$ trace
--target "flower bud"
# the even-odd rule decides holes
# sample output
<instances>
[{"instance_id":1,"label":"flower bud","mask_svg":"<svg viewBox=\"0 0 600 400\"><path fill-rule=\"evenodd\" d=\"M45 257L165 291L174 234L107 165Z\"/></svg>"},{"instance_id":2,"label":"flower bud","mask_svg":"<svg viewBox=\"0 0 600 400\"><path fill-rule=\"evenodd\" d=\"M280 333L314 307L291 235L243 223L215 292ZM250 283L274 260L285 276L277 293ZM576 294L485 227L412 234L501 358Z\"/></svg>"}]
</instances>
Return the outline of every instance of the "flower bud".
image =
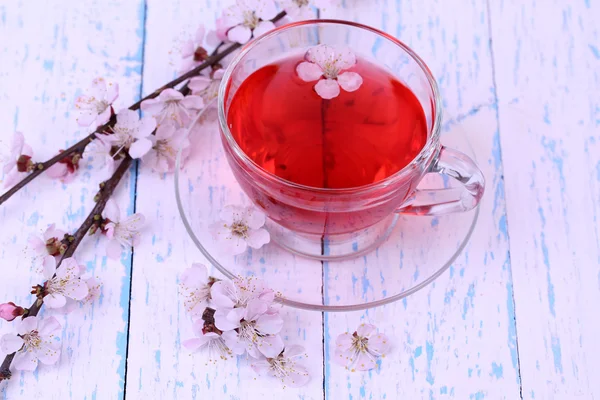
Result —
<instances>
[{"instance_id":1,"label":"flower bud","mask_svg":"<svg viewBox=\"0 0 600 400\"><path fill-rule=\"evenodd\" d=\"M26 312L22 307L16 306L13 302L6 303L0 304L0 318L4 319L7 321L12 321L17 317L22 315Z\"/></svg>"}]
</instances>

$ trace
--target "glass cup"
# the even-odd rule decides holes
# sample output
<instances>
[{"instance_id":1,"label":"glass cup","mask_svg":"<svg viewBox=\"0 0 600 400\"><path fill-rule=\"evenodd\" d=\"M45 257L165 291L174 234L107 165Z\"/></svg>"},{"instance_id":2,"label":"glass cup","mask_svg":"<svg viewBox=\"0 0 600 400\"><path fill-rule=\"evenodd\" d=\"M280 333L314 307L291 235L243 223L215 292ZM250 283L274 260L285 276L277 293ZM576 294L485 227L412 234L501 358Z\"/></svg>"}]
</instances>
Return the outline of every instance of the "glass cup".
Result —
<instances>
[{"instance_id":1,"label":"glass cup","mask_svg":"<svg viewBox=\"0 0 600 400\"><path fill-rule=\"evenodd\" d=\"M227 159L236 179L246 194L267 216L267 227L274 241L291 252L320 260L336 260L354 257L368 252L384 241L398 220L398 214L409 214L434 216L471 210L477 206L484 192L484 178L476 164L465 154L441 145L440 134L442 115L440 96L435 80L425 63L409 48L394 37L370 27L348 21L328 20L310 20L282 26L247 44L227 68L219 89L218 114L222 141ZM401 170L382 180L364 186L340 189L304 186L281 178L265 170L244 153L230 131L227 122L228 111L233 97L242 82L254 71L288 56L301 53L318 44L325 44L335 47L349 47L358 56L384 69L408 87L418 99L425 113L428 137L426 143L417 156ZM442 178L438 180L438 188L424 188L419 186L427 174L436 174Z\"/></svg>"}]
</instances>

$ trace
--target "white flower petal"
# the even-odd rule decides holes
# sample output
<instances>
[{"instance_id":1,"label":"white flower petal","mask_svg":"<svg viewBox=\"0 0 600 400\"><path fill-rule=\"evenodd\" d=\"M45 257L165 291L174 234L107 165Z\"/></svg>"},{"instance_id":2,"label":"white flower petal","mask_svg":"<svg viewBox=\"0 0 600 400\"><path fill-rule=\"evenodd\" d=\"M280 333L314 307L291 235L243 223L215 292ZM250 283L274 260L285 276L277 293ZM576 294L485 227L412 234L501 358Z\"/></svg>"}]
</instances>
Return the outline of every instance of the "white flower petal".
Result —
<instances>
[{"instance_id":1,"label":"white flower petal","mask_svg":"<svg viewBox=\"0 0 600 400\"><path fill-rule=\"evenodd\" d=\"M247 211L242 207L234 205L227 205L221 210L220 215L220 219L229 225L233 224L234 222L241 221Z\"/></svg>"},{"instance_id":2,"label":"white flower petal","mask_svg":"<svg viewBox=\"0 0 600 400\"><path fill-rule=\"evenodd\" d=\"M70 257L62 260L59 267L57 268L55 273L57 278L64 279L72 279L78 277L80 274L80 267L76 260L72 257Z\"/></svg>"},{"instance_id":3,"label":"white flower petal","mask_svg":"<svg viewBox=\"0 0 600 400\"><path fill-rule=\"evenodd\" d=\"M212 83L212 79L208 77L204 76L196 76L198 77L191 78L188 84L188 87L194 92L199 92L205 90Z\"/></svg>"},{"instance_id":4,"label":"white flower petal","mask_svg":"<svg viewBox=\"0 0 600 400\"><path fill-rule=\"evenodd\" d=\"M229 30L227 34L228 39L234 42L238 43L243 44L247 43L250 39L252 35L251 29L245 26L241 25L237 25Z\"/></svg>"},{"instance_id":5,"label":"white flower petal","mask_svg":"<svg viewBox=\"0 0 600 400\"><path fill-rule=\"evenodd\" d=\"M38 364L38 360L34 353L30 351L18 351L15 356L12 364L16 370L23 371L35 371Z\"/></svg>"},{"instance_id":6,"label":"white flower petal","mask_svg":"<svg viewBox=\"0 0 600 400\"><path fill-rule=\"evenodd\" d=\"M231 331L226 331L222 333L221 337L224 341L228 348L235 354L239 355L243 354L246 350L246 344L239 339L239 335L233 330L229 330Z\"/></svg>"},{"instance_id":7,"label":"white flower petal","mask_svg":"<svg viewBox=\"0 0 600 400\"><path fill-rule=\"evenodd\" d=\"M360 324L356 331L359 336L364 337L368 337L374 332L378 329L374 326L375 325L362 323L363 324Z\"/></svg>"},{"instance_id":8,"label":"white flower petal","mask_svg":"<svg viewBox=\"0 0 600 400\"><path fill-rule=\"evenodd\" d=\"M318 64L323 70L327 64L335 60L335 51L333 47L324 44L320 44L320 45L310 48L306 53L305 57L307 61Z\"/></svg>"},{"instance_id":9,"label":"white flower petal","mask_svg":"<svg viewBox=\"0 0 600 400\"><path fill-rule=\"evenodd\" d=\"M305 355L305 348L299 345L290 345L285 348L284 353L284 357L289 358L297 358Z\"/></svg>"},{"instance_id":10,"label":"white flower petal","mask_svg":"<svg viewBox=\"0 0 600 400\"><path fill-rule=\"evenodd\" d=\"M230 309L235 306L235 302L232 298L232 294L235 290L233 283L224 279L213 284L211 288L211 297L212 303L217 309Z\"/></svg>"},{"instance_id":11,"label":"white flower petal","mask_svg":"<svg viewBox=\"0 0 600 400\"><path fill-rule=\"evenodd\" d=\"M247 242L242 238L237 236L234 236L221 242L224 246L223 250L228 251L233 255L241 254L245 252L247 248Z\"/></svg>"},{"instance_id":12,"label":"white flower petal","mask_svg":"<svg viewBox=\"0 0 600 400\"><path fill-rule=\"evenodd\" d=\"M69 280L65 287L65 295L75 300L81 301L86 298L89 292L89 288L85 282L78 278L76 279Z\"/></svg>"},{"instance_id":13,"label":"white flower petal","mask_svg":"<svg viewBox=\"0 0 600 400\"><path fill-rule=\"evenodd\" d=\"M348 48L344 48L335 50L335 65L337 69L342 70L347 69L351 67L356 64L356 57L352 51Z\"/></svg>"},{"instance_id":14,"label":"white flower petal","mask_svg":"<svg viewBox=\"0 0 600 400\"><path fill-rule=\"evenodd\" d=\"M266 218L265 214L260 211L256 208L251 206L246 208L243 217L248 227L252 229L258 229L262 227L266 222Z\"/></svg>"},{"instance_id":15,"label":"white flower petal","mask_svg":"<svg viewBox=\"0 0 600 400\"><path fill-rule=\"evenodd\" d=\"M163 110L164 106L164 102L157 98L153 98L155 99L149 99L142 102L140 107L143 112L146 112L152 115L155 115L159 113Z\"/></svg>"},{"instance_id":16,"label":"white flower petal","mask_svg":"<svg viewBox=\"0 0 600 400\"><path fill-rule=\"evenodd\" d=\"M295 365L292 371L285 375L282 380L284 384L290 387L295 388L301 387L307 384L310 380L310 376L306 368L300 365Z\"/></svg>"},{"instance_id":17,"label":"white flower petal","mask_svg":"<svg viewBox=\"0 0 600 400\"><path fill-rule=\"evenodd\" d=\"M215 311L214 317L215 321L215 325L219 330L224 331L229 331L240 327L240 322L241 318L237 322L230 319L230 313L236 309L227 310L229 309L220 309Z\"/></svg>"},{"instance_id":18,"label":"white flower petal","mask_svg":"<svg viewBox=\"0 0 600 400\"><path fill-rule=\"evenodd\" d=\"M353 341L353 337L350 333L346 332L339 335L336 340L336 348L340 350L341 351L347 351L351 349L352 347Z\"/></svg>"},{"instance_id":19,"label":"white flower petal","mask_svg":"<svg viewBox=\"0 0 600 400\"><path fill-rule=\"evenodd\" d=\"M120 243L116 240L111 240L107 243L106 248L106 256L114 260L118 260L121 256L122 252L122 249Z\"/></svg>"},{"instance_id":20,"label":"white flower petal","mask_svg":"<svg viewBox=\"0 0 600 400\"><path fill-rule=\"evenodd\" d=\"M208 283L208 271L206 266L202 264L196 263L189 268L184 271L181 276L181 285L186 287L193 288L197 288Z\"/></svg>"},{"instance_id":21,"label":"white flower petal","mask_svg":"<svg viewBox=\"0 0 600 400\"><path fill-rule=\"evenodd\" d=\"M277 8L273 0L259 0L254 8L256 9L256 15L263 20L270 20L274 18L278 13Z\"/></svg>"},{"instance_id":22,"label":"white flower petal","mask_svg":"<svg viewBox=\"0 0 600 400\"><path fill-rule=\"evenodd\" d=\"M256 328L259 332L267 334L276 334L280 332L283 326L283 320L279 314L266 314L259 317L256 321Z\"/></svg>"},{"instance_id":23,"label":"white flower petal","mask_svg":"<svg viewBox=\"0 0 600 400\"><path fill-rule=\"evenodd\" d=\"M320 66L314 63L310 62L302 62L296 67L296 71L301 80L307 82L314 81L321 78L320 77L324 74Z\"/></svg>"},{"instance_id":24,"label":"white flower petal","mask_svg":"<svg viewBox=\"0 0 600 400\"><path fill-rule=\"evenodd\" d=\"M356 360L354 364L354 366L357 370L361 371L365 371L370 370L376 367L376 358L366 352L359 352Z\"/></svg>"},{"instance_id":25,"label":"white flower petal","mask_svg":"<svg viewBox=\"0 0 600 400\"><path fill-rule=\"evenodd\" d=\"M62 294L56 293L52 293L44 297L44 302L48 308L60 308L66 305L66 298Z\"/></svg>"},{"instance_id":26,"label":"white flower petal","mask_svg":"<svg viewBox=\"0 0 600 400\"><path fill-rule=\"evenodd\" d=\"M132 110L126 109L122 109L117 115L117 121L116 125L126 128L132 129L136 128L139 121L139 117L138 113Z\"/></svg>"},{"instance_id":27,"label":"white flower petal","mask_svg":"<svg viewBox=\"0 0 600 400\"><path fill-rule=\"evenodd\" d=\"M391 344L387 336L383 334L377 334L369 337L368 342L368 346L369 350L379 356L382 356L390 352Z\"/></svg>"},{"instance_id":28,"label":"white flower petal","mask_svg":"<svg viewBox=\"0 0 600 400\"><path fill-rule=\"evenodd\" d=\"M201 110L204 106L204 100L199 96L193 95L189 95L187 96L181 100L181 104L188 109L197 110Z\"/></svg>"},{"instance_id":29,"label":"white flower petal","mask_svg":"<svg viewBox=\"0 0 600 400\"><path fill-rule=\"evenodd\" d=\"M120 210L115 200L111 198L107 202L103 212L103 217L108 219L113 222L119 222L120 220Z\"/></svg>"},{"instance_id":30,"label":"white flower petal","mask_svg":"<svg viewBox=\"0 0 600 400\"><path fill-rule=\"evenodd\" d=\"M363 81L362 77L358 73L352 72L346 72L339 75L337 79L338 83L339 83L340 87L346 91L351 92L356 91L362 85Z\"/></svg>"},{"instance_id":31,"label":"white flower petal","mask_svg":"<svg viewBox=\"0 0 600 400\"><path fill-rule=\"evenodd\" d=\"M330 99L334 98L338 96L340 92L340 88L338 82L332 79L322 79L314 86L315 90L320 97L324 99Z\"/></svg>"},{"instance_id":32,"label":"white flower petal","mask_svg":"<svg viewBox=\"0 0 600 400\"><path fill-rule=\"evenodd\" d=\"M23 335L37 329L39 320L39 317L35 316L36 317L29 317L25 318L21 321L17 330L17 334Z\"/></svg>"},{"instance_id":33,"label":"white flower petal","mask_svg":"<svg viewBox=\"0 0 600 400\"><path fill-rule=\"evenodd\" d=\"M14 334L4 334L0 339L0 351L6 354L11 354L17 351L22 347L24 343L23 339L18 336Z\"/></svg>"},{"instance_id":34,"label":"white flower petal","mask_svg":"<svg viewBox=\"0 0 600 400\"><path fill-rule=\"evenodd\" d=\"M105 124L109 121L112 114L111 108L109 107L108 107L96 117L96 126L99 126Z\"/></svg>"},{"instance_id":35,"label":"white flower petal","mask_svg":"<svg viewBox=\"0 0 600 400\"><path fill-rule=\"evenodd\" d=\"M268 307L267 303L262 301L258 299L251 299L249 300L245 310L245 314L243 318L248 321L253 321L258 319L259 317L267 312ZM270 332L264 332L267 333L272 333ZM278 332L273 332L276 333Z\"/></svg>"},{"instance_id":36,"label":"white flower petal","mask_svg":"<svg viewBox=\"0 0 600 400\"><path fill-rule=\"evenodd\" d=\"M257 347L261 354L268 358L274 358L278 356L282 352L284 348L284 343L282 339L279 335L273 335L271 336L267 336L260 338L259 342L257 343Z\"/></svg>"},{"instance_id":37,"label":"white flower petal","mask_svg":"<svg viewBox=\"0 0 600 400\"><path fill-rule=\"evenodd\" d=\"M263 376L267 375L270 371L271 367L271 365L267 360L263 358L263 359L256 361L251 364L251 368L259 375Z\"/></svg>"},{"instance_id":38,"label":"white flower petal","mask_svg":"<svg viewBox=\"0 0 600 400\"><path fill-rule=\"evenodd\" d=\"M42 265L43 267L43 274L44 278L48 280L52 278L56 272L56 260L54 256L48 255L44 257Z\"/></svg>"},{"instance_id":39,"label":"white flower petal","mask_svg":"<svg viewBox=\"0 0 600 400\"><path fill-rule=\"evenodd\" d=\"M129 152L130 157L134 159L138 159L142 157L149 152L153 145L151 140L143 138L145 139L140 139L134 142L130 147L128 152Z\"/></svg>"},{"instance_id":40,"label":"white flower petal","mask_svg":"<svg viewBox=\"0 0 600 400\"><path fill-rule=\"evenodd\" d=\"M253 31L253 37L257 38L270 31L274 30L276 27L274 23L270 21L261 21Z\"/></svg>"},{"instance_id":41,"label":"white flower petal","mask_svg":"<svg viewBox=\"0 0 600 400\"><path fill-rule=\"evenodd\" d=\"M36 348L36 355L41 363L47 365L54 365L60 358L60 344L57 342L43 342L37 350Z\"/></svg>"},{"instance_id":42,"label":"white flower petal","mask_svg":"<svg viewBox=\"0 0 600 400\"><path fill-rule=\"evenodd\" d=\"M155 130L157 125L156 120L152 117L148 116L144 116L139 122L136 130L133 135L134 138L139 139L146 138L151 135L154 130Z\"/></svg>"},{"instance_id":43,"label":"white flower petal","mask_svg":"<svg viewBox=\"0 0 600 400\"><path fill-rule=\"evenodd\" d=\"M206 341L202 339L198 338L191 338L193 339L184 340L182 343L185 348L191 351L196 351L206 344Z\"/></svg>"},{"instance_id":44,"label":"white flower petal","mask_svg":"<svg viewBox=\"0 0 600 400\"><path fill-rule=\"evenodd\" d=\"M175 126L171 124L165 123L166 124L162 124L157 128L155 136L155 140L167 140L171 138L176 131L176 127Z\"/></svg>"},{"instance_id":45,"label":"white flower petal","mask_svg":"<svg viewBox=\"0 0 600 400\"><path fill-rule=\"evenodd\" d=\"M91 86L88 93L99 101L105 98L107 89L106 86L106 82L104 78L100 77L93 79Z\"/></svg>"},{"instance_id":46,"label":"white flower petal","mask_svg":"<svg viewBox=\"0 0 600 400\"><path fill-rule=\"evenodd\" d=\"M248 236L246 239L246 243L251 247L255 249L260 249L264 245L270 242L270 236L269 232L265 229L260 229L256 230L252 230L248 231Z\"/></svg>"},{"instance_id":47,"label":"white flower petal","mask_svg":"<svg viewBox=\"0 0 600 400\"><path fill-rule=\"evenodd\" d=\"M106 96L105 100L110 104L111 104L115 101L118 96L119 92L119 87L118 83L108 83L107 87Z\"/></svg>"}]
</instances>

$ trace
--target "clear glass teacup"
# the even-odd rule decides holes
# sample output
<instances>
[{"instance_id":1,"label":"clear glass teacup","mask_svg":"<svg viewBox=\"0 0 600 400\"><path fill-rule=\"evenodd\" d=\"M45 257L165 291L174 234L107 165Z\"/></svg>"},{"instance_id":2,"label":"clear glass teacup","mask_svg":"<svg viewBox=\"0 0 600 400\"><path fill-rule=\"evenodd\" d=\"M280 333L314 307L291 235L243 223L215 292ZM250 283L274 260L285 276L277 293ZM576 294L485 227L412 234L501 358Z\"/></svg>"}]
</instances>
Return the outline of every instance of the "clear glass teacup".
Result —
<instances>
[{"instance_id":1,"label":"clear glass teacup","mask_svg":"<svg viewBox=\"0 0 600 400\"><path fill-rule=\"evenodd\" d=\"M246 194L268 217L267 225L273 240L291 252L316 259L327 260L350 258L370 251L385 239L396 222L398 214L435 215L468 211L477 206L484 192L484 177L476 165L467 155L440 145L440 134L442 115L440 96L435 80L423 60L399 40L373 28L351 22L332 20L311 20L283 26L247 44L229 65L220 86L218 102L218 114L222 140L226 156L236 179ZM359 94L361 81L356 75L337 75L336 65L347 67L349 72L356 71L347 52L331 52L331 60L320 64L321 70L309 64L308 73L303 72L307 61L314 62L314 54L332 49L350 49L360 65L373 65L383 70L411 91L423 113L424 139L411 161L387 175L356 186L334 187L311 185L287 179L277 168L277 148L269 158L269 163L260 163L256 153L242 149L240 135L256 126L238 126L234 135L229 118L236 94L245 81L265 68L293 55L300 55L295 69L302 78L297 84L302 85L312 73L317 78L313 97L323 103L323 116L334 102L348 101L349 92ZM427 174L437 174L455 181L455 185L440 184L438 189L424 189L418 187ZM313 145L306 150L306 170L311 169L312 151L320 151ZM236 113L247 113L245 121L254 121L253 108L237 108ZM336 152L323 161L323 166L335 164ZM281 104L290 104L289 98L282 97ZM370 166L352 165L360 171ZM374 128L371 140L378 140ZM296 146L305 145L301 137ZM369 93L360 94L368 100ZM304 98L296 99L300 105Z\"/></svg>"}]
</instances>

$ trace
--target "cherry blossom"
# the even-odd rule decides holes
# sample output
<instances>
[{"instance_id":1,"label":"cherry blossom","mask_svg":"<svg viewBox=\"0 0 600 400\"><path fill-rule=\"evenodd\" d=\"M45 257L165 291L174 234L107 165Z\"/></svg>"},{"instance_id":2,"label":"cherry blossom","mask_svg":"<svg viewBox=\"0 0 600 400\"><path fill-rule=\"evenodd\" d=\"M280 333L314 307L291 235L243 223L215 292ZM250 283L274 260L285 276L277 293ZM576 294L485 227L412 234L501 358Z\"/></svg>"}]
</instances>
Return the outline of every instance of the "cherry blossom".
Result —
<instances>
[{"instance_id":1,"label":"cherry blossom","mask_svg":"<svg viewBox=\"0 0 600 400\"><path fill-rule=\"evenodd\" d=\"M235 335L224 337L225 342L234 354L242 354L247 351L249 355L255 358L260 358L263 356L270 358L276 357L284 350L284 342L278 334L281 330L283 326L283 321L279 313L274 311L268 307L266 303L257 299L252 299L245 308L221 309L217 309L214 315L215 325L219 330L226 331L234 331Z\"/></svg>"},{"instance_id":2,"label":"cherry blossom","mask_svg":"<svg viewBox=\"0 0 600 400\"><path fill-rule=\"evenodd\" d=\"M277 9L273 0L236 0L236 4L228 8L225 12L226 24L232 28L227 31L227 37L233 42L244 44L248 42L252 37L257 37L275 28L274 22L269 21L277 15Z\"/></svg>"},{"instance_id":3,"label":"cherry blossom","mask_svg":"<svg viewBox=\"0 0 600 400\"><path fill-rule=\"evenodd\" d=\"M31 147L25 143L24 135L20 132L14 132L10 146L3 145L3 151L1 156L0 154L0 163L3 164L3 171L5 175L4 187L9 187L13 185L24 178L35 166L31 159L33 156L33 151Z\"/></svg>"},{"instance_id":4,"label":"cherry blossom","mask_svg":"<svg viewBox=\"0 0 600 400\"><path fill-rule=\"evenodd\" d=\"M200 25L196 31L194 37L187 40L183 43L181 50L182 61L181 72L186 72L198 66L208 58L208 51L203 46L204 41L207 37L204 25Z\"/></svg>"},{"instance_id":5,"label":"cherry blossom","mask_svg":"<svg viewBox=\"0 0 600 400\"><path fill-rule=\"evenodd\" d=\"M223 250L235 255L243 253L248 246L257 249L270 242L270 236L267 230L263 228L266 221L265 215L253 207L246 207L227 205L220 213L221 221L213 224L209 227L211 232Z\"/></svg>"},{"instance_id":6,"label":"cherry blossom","mask_svg":"<svg viewBox=\"0 0 600 400\"><path fill-rule=\"evenodd\" d=\"M19 325L17 330L17 334L4 334L0 340L0 350L7 354L16 353L12 364L16 370L33 371L38 367L38 361L46 365L53 365L60 359L60 338L58 335L62 327L55 317L50 317L43 319L39 317L27 317L22 320Z\"/></svg>"},{"instance_id":7,"label":"cherry blossom","mask_svg":"<svg viewBox=\"0 0 600 400\"><path fill-rule=\"evenodd\" d=\"M13 321L17 317L21 316L26 312L22 307L18 306L12 302L6 303L0 304L0 318L1 318L7 321Z\"/></svg>"},{"instance_id":8,"label":"cherry blossom","mask_svg":"<svg viewBox=\"0 0 600 400\"><path fill-rule=\"evenodd\" d=\"M139 213L134 214L123 219L117 204L112 198L107 203L103 213L103 217L105 222L103 231L109 240L106 249L106 254L109 258L116 259L120 257L122 251L122 247L129 248L133 247L138 243L140 235L140 230L145 222L145 217Z\"/></svg>"},{"instance_id":9,"label":"cherry blossom","mask_svg":"<svg viewBox=\"0 0 600 400\"><path fill-rule=\"evenodd\" d=\"M188 131L184 128L177 128L171 124L161 124L157 129L156 134L151 136L152 147L148 153L143 157L143 161L155 171L161 173L172 172L175 168L176 160L179 149L182 149L182 162L185 162L189 153L189 149L190 143L188 137Z\"/></svg>"},{"instance_id":10,"label":"cherry blossom","mask_svg":"<svg viewBox=\"0 0 600 400\"><path fill-rule=\"evenodd\" d=\"M91 159L91 163L90 163L101 177L106 179L114 173L115 167L115 157L112 153L112 149L113 147L110 141L106 137L106 135L98 135L91 143L87 145L83 155L83 159Z\"/></svg>"},{"instance_id":11,"label":"cherry blossom","mask_svg":"<svg viewBox=\"0 0 600 400\"><path fill-rule=\"evenodd\" d=\"M155 117L158 124L169 123L174 123L179 127L186 127L196 113L204 107L204 102L201 97L193 95L185 96L177 90L171 89L165 89L154 99L145 100L141 105L142 111L147 112Z\"/></svg>"},{"instance_id":12,"label":"cherry blossom","mask_svg":"<svg viewBox=\"0 0 600 400\"><path fill-rule=\"evenodd\" d=\"M201 316L208 304L211 294L211 287L215 280L208 276L208 271L205 265L196 263L184 271L181 277L180 288L182 293L185 298L184 302L184 306L187 312L194 316Z\"/></svg>"},{"instance_id":13,"label":"cherry blossom","mask_svg":"<svg viewBox=\"0 0 600 400\"><path fill-rule=\"evenodd\" d=\"M386 335L377 332L377 328L374 325L362 323L353 334L347 332L339 335L336 341L335 362L352 370L366 371L375 368L378 357L384 357L389 351L391 346Z\"/></svg>"},{"instance_id":14,"label":"cherry blossom","mask_svg":"<svg viewBox=\"0 0 600 400\"><path fill-rule=\"evenodd\" d=\"M81 269L75 258L64 258L57 267L57 263L54 257L49 256L44 259L43 267L44 276L47 280L43 287L44 299L44 303L50 308L62 308L67 302L67 298L78 301L85 299L89 293L89 289L86 283L80 279Z\"/></svg>"},{"instance_id":15,"label":"cherry blossom","mask_svg":"<svg viewBox=\"0 0 600 400\"><path fill-rule=\"evenodd\" d=\"M193 326L193 331L197 337L186 340L182 343L184 347L191 351L207 350L211 360L221 359L224 360L231 358L233 354L225 342L224 338L230 338L235 336L235 332L231 331L227 332L222 332L211 325L206 324L204 320L196 320Z\"/></svg>"},{"instance_id":16,"label":"cherry blossom","mask_svg":"<svg viewBox=\"0 0 600 400\"><path fill-rule=\"evenodd\" d=\"M207 104L218 96L218 92L221 80L224 75L224 69L219 68L210 72L210 76L201 75L190 79L188 86L192 91L193 94L202 97L206 105Z\"/></svg>"},{"instance_id":17,"label":"cherry blossom","mask_svg":"<svg viewBox=\"0 0 600 400\"><path fill-rule=\"evenodd\" d=\"M62 241L66 233L61 230L57 229L55 224L50 224L41 237L33 235L30 236L28 241L32 248L37 254L41 255L60 256L66 251L67 245L62 242Z\"/></svg>"},{"instance_id":18,"label":"cherry blossom","mask_svg":"<svg viewBox=\"0 0 600 400\"><path fill-rule=\"evenodd\" d=\"M140 158L148 152L153 145L149 137L156 127L156 122L153 118L146 116L140 119L138 113L128 109L123 109L117 115L117 121L110 134L102 135L97 135L112 146L118 148L115 154L119 153L122 149L126 149L131 157L135 159Z\"/></svg>"},{"instance_id":19,"label":"cherry blossom","mask_svg":"<svg viewBox=\"0 0 600 400\"><path fill-rule=\"evenodd\" d=\"M316 18L316 14L312 8L316 0L280 0L279 3L290 19L295 21L312 19Z\"/></svg>"},{"instance_id":20,"label":"cherry blossom","mask_svg":"<svg viewBox=\"0 0 600 400\"><path fill-rule=\"evenodd\" d=\"M293 345L285 348L283 352L277 356L272 358L263 358L251 364L254 371L260 375L268 375L281 380L286 385L292 387L300 387L305 385L310 379L310 375L305 367L297 363L298 360L306 356L303 346Z\"/></svg>"},{"instance_id":21,"label":"cherry blossom","mask_svg":"<svg viewBox=\"0 0 600 400\"><path fill-rule=\"evenodd\" d=\"M97 126L102 125L109 121L112 114L112 104L118 96L119 92L118 84L114 83L107 83L103 77L94 79L87 95L83 95L78 97L75 102L75 106L80 112L77 122L81 126L90 126L93 122Z\"/></svg>"},{"instance_id":22,"label":"cherry blossom","mask_svg":"<svg viewBox=\"0 0 600 400\"><path fill-rule=\"evenodd\" d=\"M215 282L211 287L211 296L213 306L217 309L225 309L229 310L235 308L245 308L251 300L258 300L262 302L268 307L273 303L275 296L273 290L267 287L262 279L258 279L253 277L238 278L233 281L225 280Z\"/></svg>"},{"instance_id":23,"label":"cherry blossom","mask_svg":"<svg viewBox=\"0 0 600 400\"><path fill-rule=\"evenodd\" d=\"M74 153L68 156L67 156L47 169L46 174L50 177L54 179L59 179L64 183L68 183L72 181L75 177L75 173L79 168L79 162L81 159L81 153Z\"/></svg>"},{"instance_id":24,"label":"cherry blossom","mask_svg":"<svg viewBox=\"0 0 600 400\"><path fill-rule=\"evenodd\" d=\"M324 99L331 99L337 97L340 92L340 87L346 91L351 92L356 91L361 86L363 81L361 76L355 72L340 72L350 68L356 64L356 57L349 49L337 49L327 45L321 44L308 50L305 56L306 61L300 63L296 69L298 75L304 82L318 81L314 88L318 95Z\"/></svg>"}]
</instances>

